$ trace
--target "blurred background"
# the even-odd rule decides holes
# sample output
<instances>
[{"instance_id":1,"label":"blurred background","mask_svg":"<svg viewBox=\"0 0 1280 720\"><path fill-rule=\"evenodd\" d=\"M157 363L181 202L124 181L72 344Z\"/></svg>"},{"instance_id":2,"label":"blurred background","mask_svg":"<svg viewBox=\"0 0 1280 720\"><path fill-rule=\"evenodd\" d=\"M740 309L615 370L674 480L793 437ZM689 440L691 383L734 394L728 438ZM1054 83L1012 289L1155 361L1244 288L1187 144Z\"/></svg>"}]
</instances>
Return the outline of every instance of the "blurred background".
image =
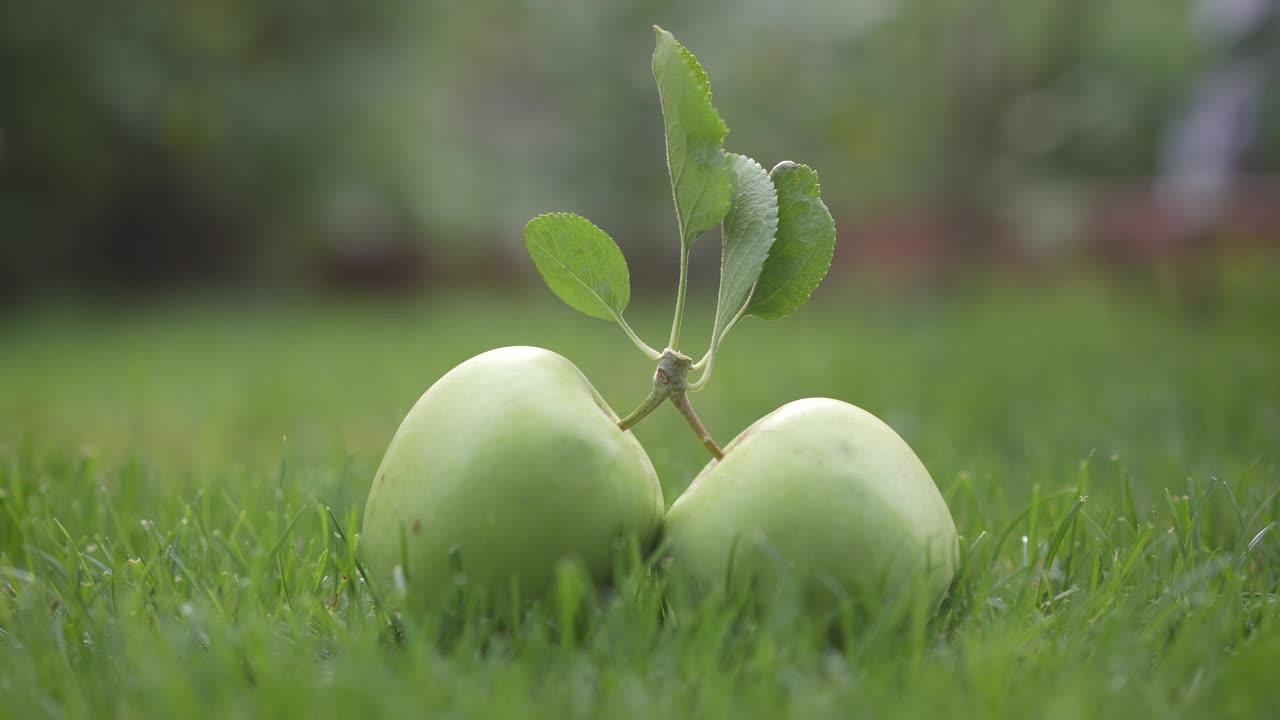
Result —
<instances>
[{"instance_id":1,"label":"blurred background","mask_svg":"<svg viewBox=\"0 0 1280 720\"><path fill-rule=\"evenodd\" d=\"M670 683L707 717L739 707L741 698L795 696L800 711L839 713L844 693L930 702L903 679L947 667L977 701L1052 716L1103 714L1133 705L1154 718L1249 704L1229 691L1263 674L1274 651L1280 506L1280 0L0 0L0 572L0 705L72 712L105 697L121 716L145 715L160 702L219 709L219 687L257 703L272 686L343 708L407 675L390 667L426 668L422 701L389 691L395 707L469 706L455 680L476 675L478 692L553 690L552 698L637 697ZM721 446L784 403L817 395L851 402L883 419L912 446L948 502L972 564L957 614L936 637L913 619L901 666L863 663L895 633L878 619L818 665L750 619L693 619L686 653L610 670L593 659L645 657L648 635L583 636L562 683L555 664L525 674L510 657L538 659L543 625L531 620L528 639L460 624L459 648L484 647L478 658L427 645L402 655L357 607L317 601L284 578L320 572L346 587L348 569L323 509L356 533L371 483L394 432L426 388L463 360L499 346L538 345L568 357L622 416L651 389L654 366L612 324L574 313L545 288L524 248L523 225L539 212L576 211L619 242L632 270L631 327L659 349L668 336L680 253L651 62L655 23L673 32L706 67L732 152L813 165L838 228L833 270L810 303L782 321L745 320L726 341L708 388L691 399ZM710 459L676 410L662 407L634 428L672 504ZM696 242L681 350L700 358L711 334L720 248L714 231ZM968 668L1013 667L1003 683L974 684ZM476 388L487 410L506 387ZM381 682L343 670L366 660ZM108 586L88 563L122 570ZM761 677L764 690L721 701ZM1092 668L1065 678L1063 658ZM1098 679L1111 695L1076 692Z\"/></svg>"},{"instance_id":2,"label":"blurred background","mask_svg":"<svg viewBox=\"0 0 1280 720\"><path fill-rule=\"evenodd\" d=\"M658 100L650 68L654 23L671 30L703 61L730 132L726 146L770 166L786 158L815 166L839 230L833 271L810 304L782 322L745 321L725 346L709 390L694 397L705 424L722 444L767 412L802 396L840 397L884 418L912 444L950 500L969 490L1012 515L1037 487L1075 487L1082 461L1095 456L1113 490L1132 477L1140 502L1157 503L1211 477L1233 484L1242 505L1275 501L1280 422L1280 0L849 0L721 2L542 0L504 2L171 0L89 3L69 0L0 0L0 469L16 466L40 494L75 476L158 503L181 503L183 484L227 490L229 501L256 508L278 483L281 454L301 486L334 507L358 510L389 439L422 390L462 360L500 345L538 344L571 358L620 414L644 397L653 368L612 325L576 314L545 289L524 249L522 227L535 213L577 211L609 231L626 252L633 278L632 327L660 348L669 326L679 257ZM672 410L636 426L672 501L708 458ZM713 231L695 245L683 351L701 356L711 325L720 249ZM956 519L975 535L986 521L965 510Z\"/></svg>"},{"instance_id":3,"label":"blurred background","mask_svg":"<svg viewBox=\"0 0 1280 720\"><path fill-rule=\"evenodd\" d=\"M125 4L6 0L0 11L0 303L55 295L219 288L394 289L537 281L520 233L529 216L549 210L578 211L607 229L625 248L637 286L670 291L677 258L658 102L649 66L654 22L670 29L698 55L712 80L716 103L731 130L726 146L770 165L787 158L816 166L839 229L836 275L887 268L914 285L943 286L966 268L1004 267L1020 273L1077 267L1081 260L1127 271L1280 245L1280 25L1274 0L847 0L798 3L544 0L463 3L378 0L356 4L235 0L139 0ZM715 281L716 241L706 238L693 280L705 286Z\"/></svg>"}]
</instances>

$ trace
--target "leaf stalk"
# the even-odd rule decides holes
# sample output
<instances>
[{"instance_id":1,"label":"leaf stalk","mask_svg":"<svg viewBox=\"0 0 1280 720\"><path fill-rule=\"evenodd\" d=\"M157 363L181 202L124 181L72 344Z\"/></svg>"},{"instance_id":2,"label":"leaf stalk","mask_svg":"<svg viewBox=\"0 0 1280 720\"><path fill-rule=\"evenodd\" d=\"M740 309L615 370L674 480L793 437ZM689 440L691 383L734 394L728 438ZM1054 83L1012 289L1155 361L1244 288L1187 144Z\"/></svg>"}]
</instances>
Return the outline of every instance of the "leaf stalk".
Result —
<instances>
[{"instance_id":1,"label":"leaf stalk","mask_svg":"<svg viewBox=\"0 0 1280 720\"><path fill-rule=\"evenodd\" d=\"M672 351L677 351L682 326L686 297L689 257L689 243L682 241L677 297L671 333L667 348Z\"/></svg>"},{"instance_id":2,"label":"leaf stalk","mask_svg":"<svg viewBox=\"0 0 1280 720\"><path fill-rule=\"evenodd\" d=\"M652 360L660 360L662 356L661 353L643 341L635 332L620 314L615 314L614 318L623 331L631 340L636 347L647 357Z\"/></svg>"}]
</instances>

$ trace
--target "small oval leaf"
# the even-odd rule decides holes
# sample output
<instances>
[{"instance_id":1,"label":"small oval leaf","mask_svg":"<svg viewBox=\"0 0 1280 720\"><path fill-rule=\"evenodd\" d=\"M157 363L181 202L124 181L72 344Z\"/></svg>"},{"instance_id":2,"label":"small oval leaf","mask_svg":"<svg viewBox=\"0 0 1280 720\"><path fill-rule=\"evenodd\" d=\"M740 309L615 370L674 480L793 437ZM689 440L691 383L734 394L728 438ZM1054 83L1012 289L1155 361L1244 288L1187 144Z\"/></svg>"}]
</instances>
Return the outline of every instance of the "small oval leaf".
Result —
<instances>
[{"instance_id":1,"label":"small oval leaf","mask_svg":"<svg viewBox=\"0 0 1280 720\"><path fill-rule=\"evenodd\" d=\"M836 238L833 218L821 198L818 176L810 167L788 161L778 164L769 175L777 191L779 216L776 239L769 252L746 313L764 319L778 319L786 316L806 303L830 269Z\"/></svg>"},{"instance_id":2,"label":"small oval leaf","mask_svg":"<svg viewBox=\"0 0 1280 720\"><path fill-rule=\"evenodd\" d=\"M628 305L630 297L629 271L621 250L607 233L583 217L568 213L551 213L535 217L525 227L526 246L530 255L549 288L566 303L580 312L599 319L617 320Z\"/></svg>"},{"instance_id":3,"label":"small oval leaf","mask_svg":"<svg viewBox=\"0 0 1280 720\"><path fill-rule=\"evenodd\" d=\"M723 142L728 132L726 125L714 107L707 75L694 56L668 32L656 26L657 42L652 62L653 73L657 82L665 126L668 164L683 246L687 248L704 232L720 223L729 209L732 179L728 161L723 150Z\"/></svg>"}]
</instances>

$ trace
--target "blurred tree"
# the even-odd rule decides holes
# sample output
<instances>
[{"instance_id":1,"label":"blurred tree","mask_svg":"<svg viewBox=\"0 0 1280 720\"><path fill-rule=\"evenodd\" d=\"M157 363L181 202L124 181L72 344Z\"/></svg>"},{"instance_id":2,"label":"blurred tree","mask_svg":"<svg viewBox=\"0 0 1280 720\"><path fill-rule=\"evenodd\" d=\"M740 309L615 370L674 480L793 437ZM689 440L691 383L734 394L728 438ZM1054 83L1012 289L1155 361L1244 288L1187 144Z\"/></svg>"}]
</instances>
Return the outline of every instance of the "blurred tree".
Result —
<instances>
[{"instance_id":1,"label":"blurred tree","mask_svg":"<svg viewBox=\"0 0 1280 720\"><path fill-rule=\"evenodd\" d=\"M531 214L553 208L587 213L628 247L638 278L669 275L676 251L658 105L648 64L654 22L670 29L698 54L710 73L717 104L732 130L726 144L769 165L788 158L816 165L837 217L919 206L944 207L955 255L981 253L992 236L985 223L1015 208L1052 218L1038 226L1066 227L1057 193L1035 189L1153 173L1159 153L1158 130L1186 96L1203 57L1190 34L1190 0L817 0L802 3L548 0L455 3L380 0L354 5L239 0L137 1L119 7L54 0L0 0L0 285L9 291L86 283L132 286L228 278L290 283L336 266L335 278L416 279L425 265L452 275L524 266L519 229ZM1263 112L1259 167L1280 167L1280 116Z\"/></svg>"},{"instance_id":2,"label":"blurred tree","mask_svg":"<svg viewBox=\"0 0 1280 720\"><path fill-rule=\"evenodd\" d=\"M195 0L179 4L147 0L116 6L54 0L0 4L0 122L5 140L0 161L0 215L5 225L0 266L7 288L89 279L131 284L169 283L253 270L274 238L305 245L323 219L317 209L345 207L334 200L350 188L371 188L395 212L397 175L411 170L387 128L418 123L402 99L431 66L429 12L408 1L385 0L353 6L290 2L264 4L245 0Z\"/></svg>"}]
</instances>

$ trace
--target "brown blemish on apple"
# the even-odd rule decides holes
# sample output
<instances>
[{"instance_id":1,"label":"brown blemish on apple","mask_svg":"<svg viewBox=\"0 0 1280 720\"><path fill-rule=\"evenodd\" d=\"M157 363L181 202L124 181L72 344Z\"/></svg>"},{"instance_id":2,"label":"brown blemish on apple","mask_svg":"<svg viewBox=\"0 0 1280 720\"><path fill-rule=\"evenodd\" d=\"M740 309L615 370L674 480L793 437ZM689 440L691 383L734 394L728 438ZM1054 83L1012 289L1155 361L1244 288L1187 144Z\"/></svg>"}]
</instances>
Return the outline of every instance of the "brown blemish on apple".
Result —
<instances>
[{"instance_id":1,"label":"brown blemish on apple","mask_svg":"<svg viewBox=\"0 0 1280 720\"><path fill-rule=\"evenodd\" d=\"M421 519L416 519L413 524L412 528L413 534L419 534L421 530Z\"/></svg>"}]
</instances>

